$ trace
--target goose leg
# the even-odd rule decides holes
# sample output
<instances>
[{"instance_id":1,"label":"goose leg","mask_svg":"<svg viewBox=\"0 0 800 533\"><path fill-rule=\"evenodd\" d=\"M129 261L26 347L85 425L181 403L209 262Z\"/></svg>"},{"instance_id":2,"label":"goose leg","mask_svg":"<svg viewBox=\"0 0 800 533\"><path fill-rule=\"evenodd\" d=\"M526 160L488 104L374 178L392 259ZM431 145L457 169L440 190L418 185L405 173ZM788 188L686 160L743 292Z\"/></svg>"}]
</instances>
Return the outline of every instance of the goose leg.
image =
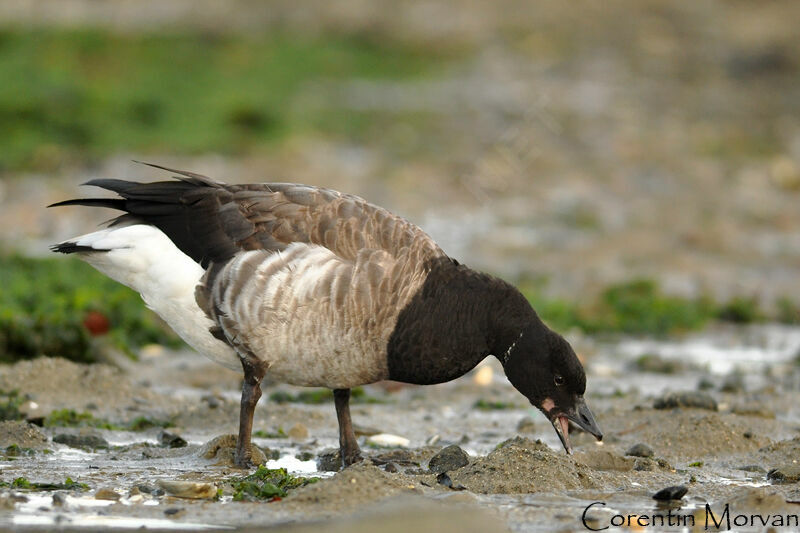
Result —
<instances>
[{"instance_id":1,"label":"goose leg","mask_svg":"<svg viewBox=\"0 0 800 533\"><path fill-rule=\"evenodd\" d=\"M350 389L334 389L334 396L335 404L339 426L339 432L340 452L344 467L346 467L363 460L355 436L349 409Z\"/></svg>"},{"instance_id":2,"label":"goose leg","mask_svg":"<svg viewBox=\"0 0 800 533\"><path fill-rule=\"evenodd\" d=\"M254 410L262 394L260 385L266 371L266 367L258 361L253 361L246 357L241 358L244 374L240 411L239 429L235 457L235 464L242 468L248 468L252 466L251 438Z\"/></svg>"}]
</instances>

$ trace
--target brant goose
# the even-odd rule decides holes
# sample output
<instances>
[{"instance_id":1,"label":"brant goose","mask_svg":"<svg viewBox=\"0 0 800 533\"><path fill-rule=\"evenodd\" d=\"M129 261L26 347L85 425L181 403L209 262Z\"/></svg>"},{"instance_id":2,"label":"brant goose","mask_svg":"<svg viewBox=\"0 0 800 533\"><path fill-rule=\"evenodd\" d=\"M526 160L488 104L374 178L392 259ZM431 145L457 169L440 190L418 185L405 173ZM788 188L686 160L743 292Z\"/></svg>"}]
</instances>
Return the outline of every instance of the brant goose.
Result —
<instances>
[{"instance_id":1,"label":"brant goose","mask_svg":"<svg viewBox=\"0 0 800 533\"><path fill-rule=\"evenodd\" d=\"M523 295L508 282L472 270L446 255L430 237L414 224L358 197L318 187L286 183L227 185L197 174L151 165L179 175L172 181L141 183L112 179L95 179L86 183L117 193L118 197L66 200L52 206L80 205L112 208L124 212L101 230L52 246L53 252L74 253L100 271L139 292L147 306L161 316L190 346L221 364L244 370L236 461L242 468L251 465L250 443L253 415L264 376L289 384L333 388L339 428L341 457L346 466L361 459L350 416L350 388L386 379L415 384L437 384L462 376L490 354L499 358L510 382L549 418L565 449L570 454L569 420L601 440L602 434L583 398L586 382L584 369L569 344L542 322Z\"/></svg>"}]
</instances>

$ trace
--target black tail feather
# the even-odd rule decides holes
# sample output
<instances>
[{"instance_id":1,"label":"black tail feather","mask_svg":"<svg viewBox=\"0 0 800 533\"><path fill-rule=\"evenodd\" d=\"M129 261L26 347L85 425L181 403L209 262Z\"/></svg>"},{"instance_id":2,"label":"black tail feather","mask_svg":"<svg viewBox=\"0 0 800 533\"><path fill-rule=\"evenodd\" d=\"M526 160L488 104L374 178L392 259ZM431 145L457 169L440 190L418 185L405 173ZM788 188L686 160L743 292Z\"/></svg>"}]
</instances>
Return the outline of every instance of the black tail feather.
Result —
<instances>
[{"instance_id":1,"label":"black tail feather","mask_svg":"<svg viewBox=\"0 0 800 533\"><path fill-rule=\"evenodd\" d=\"M79 205L117 209L125 213L109 221L111 226L136 222L150 224L157 227L167 235L178 248L205 267L212 261L225 261L238 252L238 247L222 230L217 212L220 202L216 194L229 195L224 185L198 174L171 169L157 165L145 163L153 167L180 174L186 177L176 176L177 181L164 181L149 183L141 183L117 179L93 179L84 184L102 188L117 193L118 198L95 198L67 200L53 204L49 207ZM86 251L65 243L52 249L64 253Z\"/></svg>"},{"instance_id":2,"label":"black tail feather","mask_svg":"<svg viewBox=\"0 0 800 533\"><path fill-rule=\"evenodd\" d=\"M75 199L58 202L49 205L46 207L57 207L75 205L79 205L97 207L105 207L120 210L125 210L125 200L117 198L87 198L83 199Z\"/></svg>"},{"instance_id":3,"label":"black tail feather","mask_svg":"<svg viewBox=\"0 0 800 533\"><path fill-rule=\"evenodd\" d=\"M134 162L169 172L179 174L179 176L175 176L177 179L191 183L206 185L218 185L220 183L206 176L192 172L175 169L152 163L134 160Z\"/></svg>"},{"instance_id":4,"label":"black tail feather","mask_svg":"<svg viewBox=\"0 0 800 533\"><path fill-rule=\"evenodd\" d=\"M50 246L50 251L68 254L82 252L104 252L109 250L100 250L93 248L89 246L79 245L74 242L65 242L57 244Z\"/></svg>"}]
</instances>

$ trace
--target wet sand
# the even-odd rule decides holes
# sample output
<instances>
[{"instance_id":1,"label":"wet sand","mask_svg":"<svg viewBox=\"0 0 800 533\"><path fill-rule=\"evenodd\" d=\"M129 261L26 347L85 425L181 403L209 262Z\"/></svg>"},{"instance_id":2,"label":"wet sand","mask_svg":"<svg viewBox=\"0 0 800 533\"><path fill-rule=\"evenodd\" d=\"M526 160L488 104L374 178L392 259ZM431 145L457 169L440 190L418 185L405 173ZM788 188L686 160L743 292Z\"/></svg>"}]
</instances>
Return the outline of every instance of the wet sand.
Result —
<instances>
[{"instance_id":1,"label":"wet sand","mask_svg":"<svg viewBox=\"0 0 800 533\"><path fill-rule=\"evenodd\" d=\"M685 515L696 513L701 525L706 502L716 511L729 503L732 513L799 513L800 489L795 476L800 452L797 367L789 360L771 365L771 371L752 371L739 390L720 391L727 377L694 367L677 374L655 374L631 369L615 343L603 347L578 339L587 358L589 380L588 401L606 435L602 445L586 434L572 432L575 455L565 455L550 424L508 384L495 361L486 360L493 374L489 385L478 385L474 372L444 386L419 387L378 384L366 387L366 394L376 402L353 405L353 418L362 433L390 433L410 439L410 448L383 449L366 444L367 435L360 437L366 461L337 473L317 471L316 456L338 443L333 404L276 403L267 399L276 390L299 392L284 385L268 385L256 412L255 428L269 437L253 440L271 458L268 467L285 466L299 475L322 477L321 481L293 490L283 500L271 502L234 502L230 480L246 473L231 466L230 455L208 453L208 441L237 429L238 377L189 352L156 351L124 371L107 365L84 366L59 359L39 359L1 368L0 390L16 389L29 400L21 408L34 420L56 409L71 408L122 427L141 417L172 422L167 431L189 441L182 449L161 446L158 426L140 431L101 428L41 427L23 422L0 423L0 451L14 443L24 451L14 456L0 455L0 480L8 484L20 476L36 483L63 483L66 478L88 485L88 490L31 490L0 487L0 528L16 530L48 529L56 525L81 529L94 525L121 529L141 525L158 529L280 526L280 530L309 531L321 522L343 530L369 531L376 522L403 530L435 527L466 531L522 531L585 530L581 517L588 504L601 501L586 514L589 525L607 526L614 513L645 515L663 510L651 496L666 486L685 485L689 493L672 507ZM218 499L186 499L139 488L157 487L160 480L211 483L222 490ZM703 380L718 410L682 407L655 409L656 398L675 390L695 392ZM428 470L429 458L449 444L458 444L469 456L468 464L447 473L449 483ZM108 448L77 448L61 443L64 434L102 437ZM475 407L477 399L509 403L512 408L486 411ZM652 449L652 457L625 456L639 442ZM782 480L768 473L775 468L787 475Z\"/></svg>"}]
</instances>

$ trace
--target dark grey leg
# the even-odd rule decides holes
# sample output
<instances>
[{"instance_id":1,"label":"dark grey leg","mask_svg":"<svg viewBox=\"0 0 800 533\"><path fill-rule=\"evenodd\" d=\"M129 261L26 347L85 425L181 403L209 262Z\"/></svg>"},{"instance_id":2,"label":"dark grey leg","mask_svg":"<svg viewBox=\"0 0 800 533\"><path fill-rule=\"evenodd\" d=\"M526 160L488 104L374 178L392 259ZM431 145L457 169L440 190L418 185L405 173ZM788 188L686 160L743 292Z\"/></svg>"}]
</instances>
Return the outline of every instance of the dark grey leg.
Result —
<instances>
[{"instance_id":1,"label":"dark grey leg","mask_svg":"<svg viewBox=\"0 0 800 533\"><path fill-rule=\"evenodd\" d=\"M235 464L242 468L248 468L252 466L251 439L254 411L262 393L260 385L267 368L259 362L254 362L245 358L241 358L244 374L240 411L239 429L235 459Z\"/></svg>"},{"instance_id":2,"label":"dark grey leg","mask_svg":"<svg viewBox=\"0 0 800 533\"><path fill-rule=\"evenodd\" d=\"M354 432L349 407L350 389L334 389L334 396L335 404L339 426L339 432L340 452L344 466L346 467L363 460Z\"/></svg>"}]
</instances>

